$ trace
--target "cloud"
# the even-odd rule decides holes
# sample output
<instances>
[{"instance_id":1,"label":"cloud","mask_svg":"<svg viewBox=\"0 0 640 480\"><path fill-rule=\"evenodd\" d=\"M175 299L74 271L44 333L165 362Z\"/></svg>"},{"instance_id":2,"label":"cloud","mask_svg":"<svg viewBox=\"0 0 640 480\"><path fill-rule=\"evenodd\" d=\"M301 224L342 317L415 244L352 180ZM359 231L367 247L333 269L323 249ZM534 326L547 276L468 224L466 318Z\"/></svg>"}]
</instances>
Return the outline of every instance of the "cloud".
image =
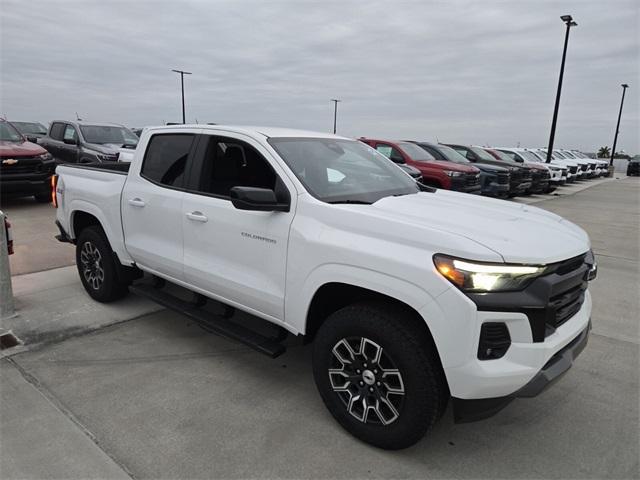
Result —
<instances>
[{"instance_id":1,"label":"cloud","mask_svg":"<svg viewBox=\"0 0 640 480\"><path fill-rule=\"evenodd\" d=\"M555 2L539 0L465 2L295 1L139 2L109 1L2 1L0 61L2 113L11 119L49 121L55 118L73 118L76 111L85 119L141 126L181 120L179 76L169 70L178 68L194 72L185 79L187 121L277 125L327 131L332 128L333 112L329 98L340 97L338 133L395 138L435 139L494 145L545 145L548 139L564 35L560 14L571 13L579 24L571 33L556 141L557 145L595 151L599 146L611 144L623 82L630 83L621 129L620 149L639 152L638 66L639 46L637 30L640 6L633 0Z\"/></svg>"}]
</instances>

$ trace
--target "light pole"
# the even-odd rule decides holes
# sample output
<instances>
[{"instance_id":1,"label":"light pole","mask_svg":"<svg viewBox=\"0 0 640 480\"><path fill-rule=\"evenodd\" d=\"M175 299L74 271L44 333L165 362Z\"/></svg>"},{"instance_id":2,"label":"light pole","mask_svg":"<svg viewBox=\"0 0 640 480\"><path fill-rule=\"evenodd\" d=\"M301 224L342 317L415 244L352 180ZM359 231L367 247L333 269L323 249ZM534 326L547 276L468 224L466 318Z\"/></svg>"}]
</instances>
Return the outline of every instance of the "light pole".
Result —
<instances>
[{"instance_id":1,"label":"light pole","mask_svg":"<svg viewBox=\"0 0 640 480\"><path fill-rule=\"evenodd\" d=\"M185 118L185 111L184 90L184 76L185 74L189 75L193 73L184 71L181 70L173 69L172 71L180 74L181 78L181 83L182 105L182 123L184 124L186 123Z\"/></svg>"},{"instance_id":2,"label":"light pole","mask_svg":"<svg viewBox=\"0 0 640 480\"><path fill-rule=\"evenodd\" d=\"M334 102L334 118L333 131L334 135L336 133L337 117L337 103L342 101L338 99L331 99L332 102Z\"/></svg>"},{"instance_id":3,"label":"light pole","mask_svg":"<svg viewBox=\"0 0 640 480\"><path fill-rule=\"evenodd\" d=\"M546 163L551 163L553 148L558 113L561 93L563 78L566 56L570 28L578 24L573 20L571 15L564 15L560 17L566 24L566 31L560 72L552 123L548 149L547 150L547 156Z\"/></svg>"},{"instance_id":4,"label":"light pole","mask_svg":"<svg viewBox=\"0 0 640 480\"><path fill-rule=\"evenodd\" d=\"M619 128L621 119L621 115L623 107L626 89L629 87L628 84L622 84L623 91L622 96L617 123L613 144L611 152L610 165L612 165L615 153L619 131Z\"/></svg>"}]
</instances>

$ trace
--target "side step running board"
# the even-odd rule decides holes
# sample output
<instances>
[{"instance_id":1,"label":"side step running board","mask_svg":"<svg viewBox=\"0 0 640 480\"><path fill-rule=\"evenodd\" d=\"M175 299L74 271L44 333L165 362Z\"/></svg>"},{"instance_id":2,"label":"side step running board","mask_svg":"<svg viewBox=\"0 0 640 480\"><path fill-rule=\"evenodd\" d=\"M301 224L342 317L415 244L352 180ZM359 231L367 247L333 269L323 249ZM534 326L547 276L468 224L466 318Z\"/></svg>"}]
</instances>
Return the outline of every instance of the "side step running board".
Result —
<instances>
[{"instance_id":1,"label":"side step running board","mask_svg":"<svg viewBox=\"0 0 640 480\"><path fill-rule=\"evenodd\" d=\"M286 350L285 346L275 340L233 322L223 317L206 312L190 302L185 301L163 291L151 285L143 284L134 284L129 287L130 291L147 298L167 308L183 314L195 321L204 330L242 343L259 352L274 358L283 354Z\"/></svg>"}]
</instances>

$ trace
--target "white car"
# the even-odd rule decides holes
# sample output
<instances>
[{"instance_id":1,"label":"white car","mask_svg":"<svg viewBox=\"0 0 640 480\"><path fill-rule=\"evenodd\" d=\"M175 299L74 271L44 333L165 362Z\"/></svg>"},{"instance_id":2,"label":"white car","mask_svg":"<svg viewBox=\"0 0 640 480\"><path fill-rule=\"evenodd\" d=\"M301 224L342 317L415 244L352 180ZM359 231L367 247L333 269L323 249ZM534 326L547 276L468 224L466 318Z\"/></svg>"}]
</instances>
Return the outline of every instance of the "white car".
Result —
<instances>
[{"instance_id":1,"label":"white car","mask_svg":"<svg viewBox=\"0 0 640 480\"><path fill-rule=\"evenodd\" d=\"M556 156L552 155L551 163L556 165L563 166L567 168L567 183L571 183L575 181L582 176L580 166L577 162ZM546 162L547 154L545 150L535 148L533 149L525 149L528 151L542 162Z\"/></svg>"},{"instance_id":2,"label":"white car","mask_svg":"<svg viewBox=\"0 0 640 480\"><path fill-rule=\"evenodd\" d=\"M553 155L563 159L574 161L580 165L580 169L583 173L583 178L592 178L596 176L596 163L591 159L585 159L572 157L568 154L564 153L559 149L554 149Z\"/></svg>"},{"instance_id":3,"label":"white car","mask_svg":"<svg viewBox=\"0 0 640 480\"><path fill-rule=\"evenodd\" d=\"M606 175L608 167L608 162L604 160L590 158L585 154L581 152L577 151L561 150L562 153L567 157L571 159L576 159L585 160L592 164L596 164L594 169L595 175L592 176L601 176Z\"/></svg>"},{"instance_id":4,"label":"white car","mask_svg":"<svg viewBox=\"0 0 640 480\"><path fill-rule=\"evenodd\" d=\"M520 163L534 163L546 167L550 174L550 183L556 187L564 184L567 182L568 172L568 166L554 162L547 164L536 155L524 148L516 147L494 147L498 150L508 155L513 160Z\"/></svg>"},{"instance_id":5,"label":"white car","mask_svg":"<svg viewBox=\"0 0 640 480\"><path fill-rule=\"evenodd\" d=\"M559 155L554 151L552 154L552 161L558 164L562 164L567 165L571 174L570 181L574 181L585 177L585 173L586 167L584 170L582 164L577 160L573 159L569 159L563 156ZM547 149L531 149L538 157L546 161L547 155Z\"/></svg>"},{"instance_id":6,"label":"white car","mask_svg":"<svg viewBox=\"0 0 640 480\"><path fill-rule=\"evenodd\" d=\"M587 343L592 305L588 284L597 271L589 239L583 229L555 214L531 206L427 187L417 183L382 155L359 141L328 134L266 127L181 125L150 128L143 133L130 165L59 165L54 186L60 240L75 243L78 274L89 296L102 303L117 300L131 290L181 312L209 330L239 341L273 358L283 353L285 333L313 341L313 374L320 396L335 419L355 437L382 448L399 449L416 443L441 416L451 398L455 421L469 421L491 416L517 397L534 397L566 372ZM231 315L237 308L267 322L259 333ZM168 281L194 293L189 302L162 288ZM211 301L224 304L224 315L215 316L201 306ZM548 411L556 423L567 420L559 411Z\"/></svg>"}]
</instances>

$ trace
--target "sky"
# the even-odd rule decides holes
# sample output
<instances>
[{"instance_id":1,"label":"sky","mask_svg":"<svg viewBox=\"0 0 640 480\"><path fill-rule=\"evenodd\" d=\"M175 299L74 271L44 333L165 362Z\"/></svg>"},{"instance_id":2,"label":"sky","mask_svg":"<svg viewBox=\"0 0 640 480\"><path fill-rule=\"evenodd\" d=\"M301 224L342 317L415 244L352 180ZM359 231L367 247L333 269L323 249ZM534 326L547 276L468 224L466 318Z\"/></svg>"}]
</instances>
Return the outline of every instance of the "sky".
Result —
<instances>
[{"instance_id":1,"label":"sky","mask_svg":"<svg viewBox=\"0 0 640 480\"><path fill-rule=\"evenodd\" d=\"M138 127L181 121L180 78L172 69L194 72L185 77L186 122L279 126L331 132L333 125L333 98L342 99L338 106L338 133L347 136L422 140L498 146L547 146L566 28L558 16L571 13L579 25L571 29L555 145L562 148L577 148L591 152L613 142L623 82L628 84L617 149L640 154L640 71L640 4L637 0L383 1L271 1L233 1L0 0L0 114L11 120L31 120L46 123L54 119L74 119L77 113L83 120L111 122Z\"/></svg>"}]
</instances>

